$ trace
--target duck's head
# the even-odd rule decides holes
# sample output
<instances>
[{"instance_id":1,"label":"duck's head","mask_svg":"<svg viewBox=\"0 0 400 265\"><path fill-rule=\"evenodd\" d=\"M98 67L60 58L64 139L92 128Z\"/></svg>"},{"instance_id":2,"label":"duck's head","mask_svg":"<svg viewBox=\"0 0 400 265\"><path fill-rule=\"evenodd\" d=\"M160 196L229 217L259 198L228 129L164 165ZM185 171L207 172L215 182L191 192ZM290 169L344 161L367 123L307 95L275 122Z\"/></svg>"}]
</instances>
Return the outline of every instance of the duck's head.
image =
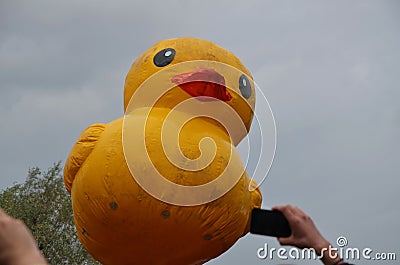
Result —
<instances>
[{"instance_id":1,"label":"duck's head","mask_svg":"<svg viewBox=\"0 0 400 265\"><path fill-rule=\"evenodd\" d=\"M173 108L178 104L195 97L200 102L219 100L229 105L239 116L248 132L253 118L255 102L255 86L251 74L236 56L229 51L209 41L193 38L177 38L160 41L137 58L133 64L126 78L124 94L124 112L130 111L134 108L142 106L153 107ZM132 99L135 94L136 100L133 104ZM239 141L245 136L244 134Z\"/></svg>"}]
</instances>

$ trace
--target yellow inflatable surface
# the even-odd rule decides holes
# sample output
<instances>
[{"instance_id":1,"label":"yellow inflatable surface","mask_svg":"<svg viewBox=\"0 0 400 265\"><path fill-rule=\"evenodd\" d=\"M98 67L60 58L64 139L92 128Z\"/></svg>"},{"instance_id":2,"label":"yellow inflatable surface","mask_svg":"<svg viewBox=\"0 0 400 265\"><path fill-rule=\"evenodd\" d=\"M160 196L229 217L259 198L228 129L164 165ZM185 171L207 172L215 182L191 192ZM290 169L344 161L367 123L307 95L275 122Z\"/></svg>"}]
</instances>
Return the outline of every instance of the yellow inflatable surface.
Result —
<instances>
[{"instance_id":1,"label":"yellow inflatable surface","mask_svg":"<svg viewBox=\"0 0 400 265\"><path fill-rule=\"evenodd\" d=\"M140 56L133 64L126 78L124 97L125 116L106 124L95 124L88 127L81 135L73 147L64 167L64 178L66 189L71 193L75 222L81 243L95 259L106 265L201 264L220 255L231 247L239 238L248 233L251 209L261 207L261 194L255 183L248 177L235 146L246 136L252 120L255 101L254 83L249 72L235 55L211 42L193 38L180 38L161 41Z\"/></svg>"}]
</instances>

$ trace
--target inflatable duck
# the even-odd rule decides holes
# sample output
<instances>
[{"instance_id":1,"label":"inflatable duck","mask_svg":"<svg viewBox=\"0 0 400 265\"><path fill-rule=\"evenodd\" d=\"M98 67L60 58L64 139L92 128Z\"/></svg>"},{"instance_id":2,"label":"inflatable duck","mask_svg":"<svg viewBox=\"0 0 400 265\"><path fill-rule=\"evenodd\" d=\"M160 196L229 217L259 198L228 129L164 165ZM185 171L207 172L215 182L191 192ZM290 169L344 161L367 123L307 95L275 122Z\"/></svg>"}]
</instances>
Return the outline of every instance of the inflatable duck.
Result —
<instances>
[{"instance_id":1,"label":"inflatable duck","mask_svg":"<svg viewBox=\"0 0 400 265\"><path fill-rule=\"evenodd\" d=\"M95 124L88 127L77 140L71 151L64 168L64 180L67 191L71 194L75 222L81 243L95 259L106 265L201 264L220 255L230 248L238 239L248 233L251 211L261 206L261 195L257 185L248 177L235 146L248 134L253 116L255 97L254 83L249 72L235 55L212 42L193 38L179 38L160 41L141 55L133 64L126 78L124 93L124 116L107 124Z\"/></svg>"}]
</instances>

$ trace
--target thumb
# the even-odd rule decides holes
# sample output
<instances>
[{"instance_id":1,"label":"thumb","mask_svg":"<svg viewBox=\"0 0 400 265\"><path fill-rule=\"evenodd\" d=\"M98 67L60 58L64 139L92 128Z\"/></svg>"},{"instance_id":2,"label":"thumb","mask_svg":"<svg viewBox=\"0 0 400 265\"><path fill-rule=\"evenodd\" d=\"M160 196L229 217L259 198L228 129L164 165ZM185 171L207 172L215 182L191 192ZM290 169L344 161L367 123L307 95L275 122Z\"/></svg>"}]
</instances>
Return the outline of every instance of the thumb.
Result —
<instances>
[{"instance_id":1,"label":"thumb","mask_svg":"<svg viewBox=\"0 0 400 265\"><path fill-rule=\"evenodd\" d=\"M278 237L277 239L280 244L283 245L292 245L293 240L292 237Z\"/></svg>"}]
</instances>

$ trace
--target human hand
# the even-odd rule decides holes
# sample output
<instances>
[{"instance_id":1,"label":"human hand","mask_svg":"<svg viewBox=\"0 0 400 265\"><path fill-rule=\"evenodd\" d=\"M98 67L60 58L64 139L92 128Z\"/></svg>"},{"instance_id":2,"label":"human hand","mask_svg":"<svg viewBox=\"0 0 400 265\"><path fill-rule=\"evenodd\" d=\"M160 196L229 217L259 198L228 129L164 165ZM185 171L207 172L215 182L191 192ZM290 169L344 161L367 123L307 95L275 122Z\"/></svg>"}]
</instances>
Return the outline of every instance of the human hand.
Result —
<instances>
[{"instance_id":1,"label":"human hand","mask_svg":"<svg viewBox=\"0 0 400 265\"><path fill-rule=\"evenodd\" d=\"M281 245L291 245L300 248L314 248L318 254L321 252L322 248L326 248L329 246L329 242L321 235L311 218L299 208L291 205L287 205L285 206L276 206L271 209L280 211L284 214L288 221L292 231L292 234L288 237L284 238L282 237L277 239Z\"/></svg>"},{"instance_id":2,"label":"human hand","mask_svg":"<svg viewBox=\"0 0 400 265\"><path fill-rule=\"evenodd\" d=\"M28 228L26 226L21 220L14 219L8 215L0 208L0 264L9 265L43 265L48 264L37 247L37 244Z\"/></svg>"},{"instance_id":3,"label":"human hand","mask_svg":"<svg viewBox=\"0 0 400 265\"><path fill-rule=\"evenodd\" d=\"M277 239L281 245L291 245L300 248L313 248L319 256L321 254L321 261L325 264L333 264L337 265L342 264L347 264L341 258L338 253L330 248L330 244L321 234L310 217L300 209L297 207L289 205L284 206L276 206L271 209L280 211L284 214L288 221L291 228L292 234L288 237L284 238L282 237Z\"/></svg>"}]
</instances>

